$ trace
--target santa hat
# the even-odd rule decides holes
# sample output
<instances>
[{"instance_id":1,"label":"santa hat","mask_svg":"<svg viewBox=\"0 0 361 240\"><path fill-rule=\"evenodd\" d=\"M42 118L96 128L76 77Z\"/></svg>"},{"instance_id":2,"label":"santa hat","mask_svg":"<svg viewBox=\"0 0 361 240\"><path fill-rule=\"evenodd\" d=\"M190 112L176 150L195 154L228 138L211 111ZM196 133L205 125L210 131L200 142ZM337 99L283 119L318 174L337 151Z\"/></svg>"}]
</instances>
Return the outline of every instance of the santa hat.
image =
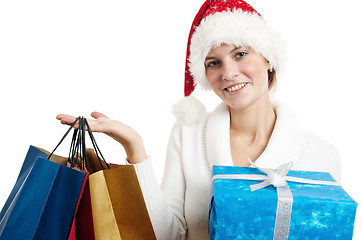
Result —
<instances>
[{"instance_id":1,"label":"santa hat","mask_svg":"<svg viewBox=\"0 0 361 240\"><path fill-rule=\"evenodd\" d=\"M255 9L243 0L206 0L195 17L191 27L188 39L185 72L185 81L184 94L187 98L194 90L197 83L204 89L212 89L208 83L205 70L204 61L206 57L211 49L224 43L237 46L248 46L258 53L265 57L278 75L283 65L285 45L279 34L270 27ZM182 100L183 104L176 104L183 110L187 107L179 105L184 105L186 101ZM194 99L192 99L189 105L194 104Z\"/></svg>"}]
</instances>

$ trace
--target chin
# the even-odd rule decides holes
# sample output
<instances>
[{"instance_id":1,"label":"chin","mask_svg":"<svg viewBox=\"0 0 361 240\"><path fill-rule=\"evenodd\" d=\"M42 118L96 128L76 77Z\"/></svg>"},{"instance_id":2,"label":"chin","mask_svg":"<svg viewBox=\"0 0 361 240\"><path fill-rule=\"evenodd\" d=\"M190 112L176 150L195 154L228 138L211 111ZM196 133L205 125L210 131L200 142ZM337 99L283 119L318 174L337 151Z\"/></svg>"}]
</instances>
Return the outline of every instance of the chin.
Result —
<instances>
[{"instance_id":1,"label":"chin","mask_svg":"<svg viewBox=\"0 0 361 240\"><path fill-rule=\"evenodd\" d=\"M235 99L230 101L229 99L223 99L224 102L231 108L237 110L243 110L247 108L251 105L252 105L252 101L251 101L247 99L239 99L235 100Z\"/></svg>"},{"instance_id":2,"label":"chin","mask_svg":"<svg viewBox=\"0 0 361 240\"><path fill-rule=\"evenodd\" d=\"M243 110L248 108L251 104L241 103L243 104L228 104L227 102L227 104L229 107L230 108L234 110Z\"/></svg>"},{"instance_id":3,"label":"chin","mask_svg":"<svg viewBox=\"0 0 361 240\"><path fill-rule=\"evenodd\" d=\"M260 106L264 105L265 101L267 97L269 98L269 95L266 95L268 96L262 94L263 95L257 96L245 96L237 98L232 99L226 98L221 99L232 109L237 110L244 110L252 106Z\"/></svg>"}]
</instances>

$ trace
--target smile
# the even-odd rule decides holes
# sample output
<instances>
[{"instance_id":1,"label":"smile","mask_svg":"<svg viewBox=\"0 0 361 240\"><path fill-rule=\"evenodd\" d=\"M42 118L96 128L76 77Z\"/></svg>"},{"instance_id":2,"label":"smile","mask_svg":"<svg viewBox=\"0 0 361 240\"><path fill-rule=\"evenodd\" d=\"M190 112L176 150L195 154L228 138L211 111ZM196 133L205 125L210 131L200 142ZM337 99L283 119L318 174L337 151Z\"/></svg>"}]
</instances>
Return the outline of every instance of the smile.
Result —
<instances>
[{"instance_id":1,"label":"smile","mask_svg":"<svg viewBox=\"0 0 361 240\"><path fill-rule=\"evenodd\" d=\"M239 84L238 84L228 88L226 88L224 89L230 92L233 92L238 90L244 87L247 83L241 83Z\"/></svg>"}]
</instances>

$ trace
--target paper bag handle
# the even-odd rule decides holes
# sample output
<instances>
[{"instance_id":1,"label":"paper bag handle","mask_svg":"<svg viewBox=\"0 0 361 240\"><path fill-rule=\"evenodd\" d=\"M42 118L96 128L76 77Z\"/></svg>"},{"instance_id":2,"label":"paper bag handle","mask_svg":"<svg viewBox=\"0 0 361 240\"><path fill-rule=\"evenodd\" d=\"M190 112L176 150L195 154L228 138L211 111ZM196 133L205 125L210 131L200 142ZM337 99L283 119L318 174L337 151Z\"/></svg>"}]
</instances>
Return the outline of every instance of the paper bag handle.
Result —
<instances>
[{"instance_id":1,"label":"paper bag handle","mask_svg":"<svg viewBox=\"0 0 361 240\"><path fill-rule=\"evenodd\" d=\"M87 130L96 154L99 161L104 170L103 161L106 165L106 168L110 168L109 164L105 160L97 144L93 134L86 118L80 116L76 118L74 122L69 128L54 149L50 154L47 159L49 159L57 149L67 136L74 127L79 120L79 129L74 129L74 131L71 144L68 159L68 163L75 164L82 168L82 169L87 168L86 149L85 139L86 131ZM103 160L102 162L101 157Z\"/></svg>"}]
</instances>

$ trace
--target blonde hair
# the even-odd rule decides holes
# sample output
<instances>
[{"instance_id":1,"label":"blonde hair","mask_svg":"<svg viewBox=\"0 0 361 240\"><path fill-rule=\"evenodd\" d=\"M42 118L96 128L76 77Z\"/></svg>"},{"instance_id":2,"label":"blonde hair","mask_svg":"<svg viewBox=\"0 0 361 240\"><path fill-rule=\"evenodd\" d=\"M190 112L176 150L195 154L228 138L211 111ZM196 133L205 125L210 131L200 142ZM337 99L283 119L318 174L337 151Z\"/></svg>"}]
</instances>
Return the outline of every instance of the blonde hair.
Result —
<instances>
[{"instance_id":1,"label":"blonde hair","mask_svg":"<svg viewBox=\"0 0 361 240\"><path fill-rule=\"evenodd\" d=\"M275 70L272 71L272 72L268 70L268 88L269 92L275 92L275 91L277 87L277 79Z\"/></svg>"}]
</instances>

